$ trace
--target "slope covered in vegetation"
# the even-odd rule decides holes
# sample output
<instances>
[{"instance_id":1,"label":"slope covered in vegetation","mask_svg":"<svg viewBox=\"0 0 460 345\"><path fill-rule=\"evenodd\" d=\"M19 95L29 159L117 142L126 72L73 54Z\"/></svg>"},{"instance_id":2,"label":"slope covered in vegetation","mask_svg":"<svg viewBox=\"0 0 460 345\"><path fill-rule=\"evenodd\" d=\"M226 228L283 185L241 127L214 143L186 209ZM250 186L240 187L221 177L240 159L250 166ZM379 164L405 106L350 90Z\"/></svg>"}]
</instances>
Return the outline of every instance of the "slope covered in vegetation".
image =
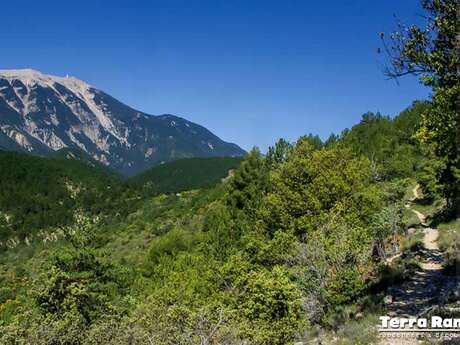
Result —
<instances>
[{"instance_id":1,"label":"slope covered in vegetation","mask_svg":"<svg viewBox=\"0 0 460 345\"><path fill-rule=\"evenodd\" d=\"M313 136L302 137L294 145L281 140L264 157L256 150L251 151L231 176L215 187L167 195L136 193L136 204L126 208L126 215L106 221L88 216L61 228L62 236L51 242L35 241L6 250L0 257L2 263L0 305L2 343L11 344L20 339L26 343L43 344L143 344L149 341L158 344L228 343L286 344L303 338L313 324L332 329L343 323L350 308L365 310L370 298L377 304L385 286L385 263L408 228L403 204L406 192L424 173L421 164L428 157L413 138L420 121L420 114L427 105L416 103L394 119L375 114L366 114L360 123L323 143ZM103 172L90 175L97 180L84 180L86 174L80 163L71 161L72 169L60 168L46 177L51 170L35 169L37 173L24 179L24 186L37 182L33 176L42 176L44 189L33 193L46 195L51 182L77 174L87 185L80 191L82 205L95 214L113 214L111 209L91 211L91 186L112 181L126 192L120 180ZM179 190L183 186L166 183L167 191ZM207 165L200 163L190 171L198 172ZM175 167L180 175L184 160ZM34 161L26 163L31 166L43 164ZM58 204L62 194L51 200ZM118 201L120 193L111 196ZM224 171L220 165L215 171Z\"/></svg>"},{"instance_id":2,"label":"slope covered in vegetation","mask_svg":"<svg viewBox=\"0 0 460 345\"><path fill-rule=\"evenodd\" d=\"M72 223L75 217L86 215L93 217L121 214L126 213L129 207L127 202L129 190L116 175L99 165L95 165L83 159L63 158L47 159L14 152L0 151L0 242L11 238L22 240L33 235L46 228L66 225Z\"/></svg>"},{"instance_id":3,"label":"slope covered in vegetation","mask_svg":"<svg viewBox=\"0 0 460 345\"><path fill-rule=\"evenodd\" d=\"M208 158L193 158L177 160L157 166L129 180L134 184L158 193L170 193L199 188L207 188L219 183L222 179L227 177L231 171L237 168L241 162L242 157L212 157Z\"/></svg>"}]
</instances>

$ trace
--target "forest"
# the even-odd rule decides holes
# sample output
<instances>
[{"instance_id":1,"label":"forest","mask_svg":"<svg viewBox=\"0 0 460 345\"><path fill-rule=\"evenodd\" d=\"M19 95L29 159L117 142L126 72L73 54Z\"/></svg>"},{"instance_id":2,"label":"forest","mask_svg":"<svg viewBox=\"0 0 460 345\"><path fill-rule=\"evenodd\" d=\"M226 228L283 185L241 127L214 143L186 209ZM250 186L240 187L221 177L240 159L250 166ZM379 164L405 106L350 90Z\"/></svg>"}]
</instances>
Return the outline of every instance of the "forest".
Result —
<instances>
[{"instance_id":1,"label":"forest","mask_svg":"<svg viewBox=\"0 0 460 345\"><path fill-rule=\"evenodd\" d=\"M387 306L388 289L409 279L420 267L423 227L437 228L442 256L442 275L458 280L460 255L460 182L459 57L457 49L457 0L431 0L422 2L429 19L426 28L410 26L382 38L382 53L389 58L386 75L397 78L407 74L419 75L422 83L433 90L431 99L415 101L400 113L390 116L372 112L364 113L360 122L324 140L310 133L292 143L280 138L264 155L255 147L243 159L219 158L182 160L161 166L129 180L86 160L63 155L48 159L0 150L0 344L96 344L258 344L262 345L311 344L364 344L378 343L375 325ZM458 304L460 297L454 291L432 311L441 313ZM423 220L417 218L411 208L427 216Z\"/></svg>"}]
</instances>

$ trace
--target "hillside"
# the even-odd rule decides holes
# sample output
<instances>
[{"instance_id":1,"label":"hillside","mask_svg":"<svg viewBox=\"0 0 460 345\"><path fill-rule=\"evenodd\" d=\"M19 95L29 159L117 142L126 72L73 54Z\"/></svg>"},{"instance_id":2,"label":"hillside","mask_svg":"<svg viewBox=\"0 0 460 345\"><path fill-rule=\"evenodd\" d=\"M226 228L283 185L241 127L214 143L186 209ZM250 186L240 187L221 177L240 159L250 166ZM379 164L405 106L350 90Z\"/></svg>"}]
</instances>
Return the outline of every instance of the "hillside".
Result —
<instances>
[{"instance_id":1,"label":"hillside","mask_svg":"<svg viewBox=\"0 0 460 345\"><path fill-rule=\"evenodd\" d=\"M74 149L61 149L48 158L38 157L26 154L0 150L0 236L1 246L5 245L7 240L14 241L29 241L39 233L46 238L46 232L59 227L75 224L80 218L97 219L110 219L114 216L123 218L130 211L134 210L142 198L163 193L171 193L200 188L207 188L216 185L241 163L241 158L233 157L196 158L180 160L158 166L140 175L127 180L87 155L83 151Z\"/></svg>"},{"instance_id":2,"label":"hillside","mask_svg":"<svg viewBox=\"0 0 460 345\"><path fill-rule=\"evenodd\" d=\"M93 217L126 212L128 205L123 199L124 194L130 191L118 176L104 167L83 159L77 159L74 153L66 152L64 157L48 158L43 158L15 152L0 151L0 241L12 238L19 240L30 239L42 230L72 223L76 217L83 216Z\"/></svg>"},{"instance_id":3,"label":"hillside","mask_svg":"<svg viewBox=\"0 0 460 345\"><path fill-rule=\"evenodd\" d=\"M456 255L459 236L458 219L439 218L445 204L440 196L429 196L430 189L420 185L416 200L411 197L416 183L426 181L426 167L431 158L413 138L426 104L416 103L395 118L372 113L365 114L360 123L323 143L315 136L304 136L294 143L280 141L264 156L254 149L244 158L193 158L164 164L127 181L99 166L93 166L77 152L62 151L55 160L8 152L0 152L2 235L10 240L0 254L0 331L0 342L9 344L21 339L28 344L144 344L146 339L158 344L185 343L198 344L212 333L210 344L289 344L295 341L321 341L326 344L375 343L377 316L389 310L398 311L400 304L388 305L384 303L390 296L399 304L414 298L407 290L425 273L415 258L430 255L420 243L424 225L414 215L417 209L433 219L430 235L439 224L439 260L436 264L436 277L450 284ZM429 280L424 278L422 287L431 287ZM220 184L230 169L235 171ZM424 307L434 302L423 300Z\"/></svg>"},{"instance_id":4,"label":"hillside","mask_svg":"<svg viewBox=\"0 0 460 345\"><path fill-rule=\"evenodd\" d=\"M63 148L77 149L81 150L94 159L125 175L134 175L160 163L182 158L224 156L242 156L246 152L234 144L225 142L202 126L170 114L155 116L138 111L124 104L102 91L76 78L51 76L29 69L25 70L0 70L0 148L47 156Z\"/></svg>"},{"instance_id":5,"label":"hillside","mask_svg":"<svg viewBox=\"0 0 460 345\"><path fill-rule=\"evenodd\" d=\"M200 188L205 188L210 187L218 183L229 175L230 171L235 170L243 159L239 157L213 157L211 158L194 158L178 160L155 167L141 174L128 180L135 185L142 186L158 193L171 193Z\"/></svg>"},{"instance_id":6,"label":"hillside","mask_svg":"<svg viewBox=\"0 0 460 345\"><path fill-rule=\"evenodd\" d=\"M87 154L87 153L80 149L72 148L63 148L56 151L52 153L53 154L48 157L53 159L72 160L77 160L85 163L91 166L96 167L96 165L99 169L107 171L112 171L110 168L99 162Z\"/></svg>"}]
</instances>

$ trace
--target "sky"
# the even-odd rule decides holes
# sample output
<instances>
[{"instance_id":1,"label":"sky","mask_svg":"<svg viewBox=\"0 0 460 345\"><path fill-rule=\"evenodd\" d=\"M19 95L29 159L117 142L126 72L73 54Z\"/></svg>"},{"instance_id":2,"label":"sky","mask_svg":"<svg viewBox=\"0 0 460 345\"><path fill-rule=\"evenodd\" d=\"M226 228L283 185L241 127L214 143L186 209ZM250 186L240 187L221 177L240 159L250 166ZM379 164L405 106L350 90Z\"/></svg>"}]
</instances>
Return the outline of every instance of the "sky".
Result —
<instances>
[{"instance_id":1,"label":"sky","mask_svg":"<svg viewBox=\"0 0 460 345\"><path fill-rule=\"evenodd\" d=\"M264 151L280 137L293 141L303 134L313 133L325 138L357 123L365 112L374 110L393 117L416 100L429 98L429 90L412 77L400 80L399 85L382 73L384 58L376 53L380 45L379 32L392 32L398 20L409 24L422 22L420 0L335 0L323 1L301 0L216 0L86 1L23 0L3 2L1 8L0 36L1 42L0 69L32 68L47 74L73 76L88 82L134 108L150 114L174 114L203 125L226 141L235 142L246 150L256 145Z\"/></svg>"}]
</instances>

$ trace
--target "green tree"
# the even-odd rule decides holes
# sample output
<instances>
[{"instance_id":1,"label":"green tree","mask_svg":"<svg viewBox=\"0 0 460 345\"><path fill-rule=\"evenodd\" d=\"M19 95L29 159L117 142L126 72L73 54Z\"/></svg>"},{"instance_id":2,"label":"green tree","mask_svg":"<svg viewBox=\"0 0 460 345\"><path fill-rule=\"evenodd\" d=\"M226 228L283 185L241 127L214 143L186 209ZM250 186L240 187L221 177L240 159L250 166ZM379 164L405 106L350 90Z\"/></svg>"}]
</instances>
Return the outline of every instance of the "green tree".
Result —
<instances>
[{"instance_id":1,"label":"green tree","mask_svg":"<svg viewBox=\"0 0 460 345\"><path fill-rule=\"evenodd\" d=\"M362 193L371 182L369 161L362 157L355 157L351 151L343 148L337 148L316 150L310 141L301 139L297 143L289 160L282 166L280 170L272 174L271 182L271 191L266 198L269 214L266 218L270 223L270 228L274 231L281 229L292 231L300 236L316 228L329 218L329 212L334 209L343 211L348 207L352 207L344 216L352 215L354 211L363 216L370 215L373 204L369 199L367 204Z\"/></svg>"},{"instance_id":2,"label":"green tree","mask_svg":"<svg viewBox=\"0 0 460 345\"><path fill-rule=\"evenodd\" d=\"M283 267L276 266L270 271L264 269L257 271L253 270L246 273L242 273L235 281L235 302L242 330L244 337L250 338L252 344L271 344L278 345L285 344L292 340L294 335L302 324L301 297L300 291L291 279L287 271Z\"/></svg>"},{"instance_id":3,"label":"green tree","mask_svg":"<svg viewBox=\"0 0 460 345\"><path fill-rule=\"evenodd\" d=\"M276 142L274 146L269 147L266 157L266 164L271 170L275 168L280 164L284 162L288 159L289 155L292 150L292 146L289 142L282 138Z\"/></svg>"},{"instance_id":4,"label":"green tree","mask_svg":"<svg viewBox=\"0 0 460 345\"><path fill-rule=\"evenodd\" d=\"M326 309L331 310L342 304L349 302L364 291L375 266L370 257L375 240L373 230L371 226L372 216L379 208L379 195L373 185L369 160L341 147L324 148L319 150L308 140L299 140L289 158L271 177L272 187L265 199L265 211L264 218L269 234L275 234L281 231L297 236L299 249L292 260L299 263L295 270L306 297L316 298Z\"/></svg>"},{"instance_id":5,"label":"green tree","mask_svg":"<svg viewBox=\"0 0 460 345\"><path fill-rule=\"evenodd\" d=\"M421 142L434 146L435 155L443 162L443 169L437 177L443 188L443 192L448 201L449 205L457 205L457 212L460 214L460 114L460 49L458 37L459 27L459 0L422 0L422 6L427 14L427 24L425 28L421 28L415 25L405 26L400 24L398 30L390 34L390 44L385 41L384 34L380 34L389 60L385 73L392 78L396 78L406 75L416 75L420 77L422 83L432 88L434 92L431 107L423 114L422 125L417 136Z\"/></svg>"},{"instance_id":6,"label":"green tree","mask_svg":"<svg viewBox=\"0 0 460 345\"><path fill-rule=\"evenodd\" d=\"M268 185L268 172L263 158L260 152L256 147L250 151L242 162L239 168L235 171L233 176L230 180L228 187L227 199L226 200L228 205L234 210L243 210L249 215L253 215L260 204L262 196Z\"/></svg>"}]
</instances>

